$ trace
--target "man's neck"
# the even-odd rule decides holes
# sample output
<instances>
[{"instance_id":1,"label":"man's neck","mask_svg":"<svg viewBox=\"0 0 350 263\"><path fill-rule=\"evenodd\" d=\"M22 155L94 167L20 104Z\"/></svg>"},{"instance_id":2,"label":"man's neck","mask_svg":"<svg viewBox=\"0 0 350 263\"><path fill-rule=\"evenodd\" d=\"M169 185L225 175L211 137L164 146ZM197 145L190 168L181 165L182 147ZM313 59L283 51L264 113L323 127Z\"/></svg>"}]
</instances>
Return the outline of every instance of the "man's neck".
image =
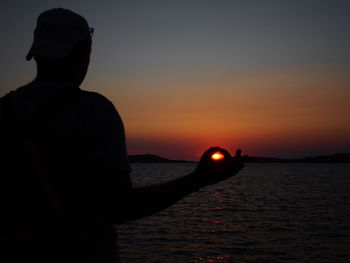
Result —
<instances>
[{"instance_id":1,"label":"man's neck","mask_svg":"<svg viewBox=\"0 0 350 263\"><path fill-rule=\"evenodd\" d=\"M75 86L79 86L81 84L71 78L62 76L48 75L38 74L34 80L33 82L40 83L54 83L58 84L62 83L63 84L67 84Z\"/></svg>"}]
</instances>

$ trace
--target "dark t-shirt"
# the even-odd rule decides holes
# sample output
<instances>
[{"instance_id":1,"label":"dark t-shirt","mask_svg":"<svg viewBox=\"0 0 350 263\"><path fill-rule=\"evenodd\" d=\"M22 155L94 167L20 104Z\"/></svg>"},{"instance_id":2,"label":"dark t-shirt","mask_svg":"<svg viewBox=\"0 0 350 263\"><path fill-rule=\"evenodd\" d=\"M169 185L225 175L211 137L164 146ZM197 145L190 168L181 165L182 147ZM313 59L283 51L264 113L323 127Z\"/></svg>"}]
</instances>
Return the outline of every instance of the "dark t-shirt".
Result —
<instances>
[{"instance_id":1,"label":"dark t-shirt","mask_svg":"<svg viewBox=\"0 0 350 263\"><path fill-rule=\"evenodd\" d=\"M50 255L65 258L65 262L69 262L68 257L81 262L106 262L107 258L116 254L116 235L111 214L114 214L119 204L115 203L115 209L109 197L122 195L131 189L130 170L127 155L123 123L118 113L112 103L101 95L93 92L81 91L79 95L68 101L54 112L53 116L46 122L39 136L41 151L47 165L48 176L57 192L66 212L66 217L57 223L57 227L46 239L41 245ZM24 126L30 122L42 104L52 96L58 94L64 89L70 89L75 87L62 83L31 83L16 90L13 94L16 121Z\"/></svg>"}]
</instances>

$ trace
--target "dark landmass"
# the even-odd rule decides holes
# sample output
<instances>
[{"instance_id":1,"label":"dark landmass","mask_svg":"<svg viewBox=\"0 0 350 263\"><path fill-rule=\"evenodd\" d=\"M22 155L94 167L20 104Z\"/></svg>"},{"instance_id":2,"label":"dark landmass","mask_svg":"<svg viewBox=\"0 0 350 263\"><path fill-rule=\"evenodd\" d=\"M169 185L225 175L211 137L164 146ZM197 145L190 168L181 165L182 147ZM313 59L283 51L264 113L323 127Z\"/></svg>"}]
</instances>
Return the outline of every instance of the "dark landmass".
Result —
<instances>
[{"instance_id":1,"label":"dark landmass","mask_svg":"<svg viewBox=\"0 0 350 263\"><path fill-rule=\"evenodd\" d=\"M192 161L178 160L173 160L164 158L156 155L150 154L143 154L141 155L129 155L129 161L134 163L138 162L136 163L193 163Z\"/></svg>"},{"instance_id":2,"label":"dark landmass","mask_svg":"<svg viewBox=\"0 0 350 263\"><path fill-rule=\"evenodd\" d=\"M338 154L323 156L318 156L299 158L292 159L276 158L264 157L244 156L244 162L259 163L350 163L350 153L336 153ZM195 163L191 161L181 160L173 160L164 158L156 155L150 154L145 154L141 155L129 155L129 161L133 163Z\"/></svg>"},{"instance_id":3,"label":"dark landmass","mask_svg":"<svg viewBox=\"0 0 350 263\"><path fill-rule=\"evenodd\" d=\"M338 154L323 156L316 156L290 159L280 158L259 157L247 156L245 157L245 161L248 162L255 162L276 163L280 163L284 162L291 163L349 163L350 161L350 153L336 153Z\"/></svg>"}]
</instances>

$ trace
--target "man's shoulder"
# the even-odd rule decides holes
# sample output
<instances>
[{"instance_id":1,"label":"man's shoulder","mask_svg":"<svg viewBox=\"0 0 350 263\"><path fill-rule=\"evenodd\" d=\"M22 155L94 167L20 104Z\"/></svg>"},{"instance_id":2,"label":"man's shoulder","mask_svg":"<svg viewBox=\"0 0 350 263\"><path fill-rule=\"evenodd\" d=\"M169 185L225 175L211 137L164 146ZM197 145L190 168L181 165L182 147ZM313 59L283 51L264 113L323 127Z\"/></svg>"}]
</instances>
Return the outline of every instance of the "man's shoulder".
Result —
<instances>
[{"instance_id":1,"label":"man's shoulder","mask_svg":"<svg viewBox=\"0 0 350 263\"><path fill-rule=\"evenodd\" d=\"M113 103L103 95L99 93L91 91L81 90L81 96L79 96L79 100L75 107L80 109L81 114L85 116L89 119L96 119L94 120L99 121L118 122L122 122L119 114Z\"/></svg>"},{"instance_id":2,"label":"man's shoulder","mask_svg":"<svg viewBox=\"0 0 350 263\"><path fill-rule=\"evenodd\" d=\"M111 104L111 101L108 99L103 95L97 92L84 90L81 89L80 94L81 92L81 98L84 100L96 103L107 104Z\"/></svg>"},{"instance_id":3,"label":"man's shoulder","mask_svg":"<svg viewBox=\"0 0 350 263\"><path fill-rule=\"evenodd\" d=\"M107 98L103 95L99 93L91 91L81 90L80 93L79 100L80 104L84 105L86 107L90 108L91 110L98 111L116 111L116 110L113 103Z\"/></svg>"}]
</instances>

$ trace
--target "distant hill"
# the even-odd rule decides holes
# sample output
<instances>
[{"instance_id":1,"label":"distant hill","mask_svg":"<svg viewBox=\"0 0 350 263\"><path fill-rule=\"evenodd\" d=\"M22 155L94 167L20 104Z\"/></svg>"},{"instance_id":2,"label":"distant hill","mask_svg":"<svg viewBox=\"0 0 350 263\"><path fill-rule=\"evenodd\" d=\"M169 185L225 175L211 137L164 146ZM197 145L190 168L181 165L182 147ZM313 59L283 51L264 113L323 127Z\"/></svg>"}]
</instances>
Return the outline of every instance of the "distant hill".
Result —
<instances>
[{"instance_id":1,"label":"distant hill","mask_svg":"<svg viewBox=\"0 0 350 263\"><path fill-rule=\"evenodd\" d=\"M277 158L263 157L245 156L244 159L245 162L252 162L257 163L255 162L266 163L350 163L350 153L337 153L337 154L325 156L318 156L301 158L289 159ZM129 155L129 161L133 163L193 163L192 161L180 160L173 160L161 157L156 155L150 154L143 154L141 155Z\"/></svg>"},{"instance_id":2,"label":"distant hill","mask_svg":"<svg viewBox=\"0 0 350 263\"><path fill-rule=\"evenodd\" d=\"M275 163L280 163L284 162L293 163L350 163L350 153L336 153L338 154L323 156L317 156L291 159L277 158L262 157L246 156L245 158L245 162L254 162Z\"/></svg>"},{"instance_id":3,"label":"distant hill","mask_svg":"<svg viewBox=\"0 0 350 263\"><path fill-rule=\"evenodd\" d=\"M325 163L329 162L334 163L346 163L350 162L350 153L337 153L337 154L326 156L307 157L300 159L296 159L296 161L305 162L309 162L316 163L314 162L320 163L324 162Z\"/></svg>"},{"instance_id":4,"label":"distant hill","mask_svg":"<svg viewBox=\"0 0 350 263\"><path fill-rule=\"evenodd\" d=\"M143 154L141 155L129 155L129 161L135 163L192 163L191 161L179 160L173 160L164 158L156 155L150 154Z\"/></svg>"}]
</instances>

